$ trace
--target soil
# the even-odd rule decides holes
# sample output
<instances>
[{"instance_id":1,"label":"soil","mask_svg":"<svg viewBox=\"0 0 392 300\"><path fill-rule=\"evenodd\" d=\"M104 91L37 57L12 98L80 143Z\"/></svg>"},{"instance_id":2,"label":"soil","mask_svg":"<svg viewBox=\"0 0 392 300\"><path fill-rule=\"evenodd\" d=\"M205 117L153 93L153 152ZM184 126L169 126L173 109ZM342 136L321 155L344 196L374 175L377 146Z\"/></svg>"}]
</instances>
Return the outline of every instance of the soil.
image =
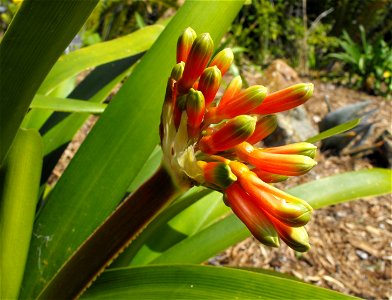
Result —
<instances>
[{"instance_id":1,"label":"soil","mask_svg":"<svg viewBox=\"0 0 392 300\"><path fill-rule=\"evenodd\" d=\"M298 254L283 244L279 249L265 247L251 237L209 260L209 264L240 267L254 267L278 271L289 274L306 282L348 294L368 299L392 299L392 203L390 194L369 199L363 199L315 211L312 220L307 226L312 247L306 254ZM315 85L314 97L305 104L305 108L311 117L311 122L316 129L317 124L328 112L326 98L332 110L366 99L370 101L369 107L380 108L372 121L376 128L391 130L392 108L391 102L381 97L376 97L363 93L316 80L302 79L293 73L293 78L283 78L283 85L293 81L312 81ZM329 156L319 152L316 158L318 165L306 175L290 179L279 187L283 189L335 174L374 167L367 157L345 155L337 156ZM97 117L92 117L82 128L68 148L53 173L50 182L54 183L62 173L71 158L95 122ZM244 73L249 84L261 84L262 80L258 72L244 69Z\"/></svg>"}]
</instances>

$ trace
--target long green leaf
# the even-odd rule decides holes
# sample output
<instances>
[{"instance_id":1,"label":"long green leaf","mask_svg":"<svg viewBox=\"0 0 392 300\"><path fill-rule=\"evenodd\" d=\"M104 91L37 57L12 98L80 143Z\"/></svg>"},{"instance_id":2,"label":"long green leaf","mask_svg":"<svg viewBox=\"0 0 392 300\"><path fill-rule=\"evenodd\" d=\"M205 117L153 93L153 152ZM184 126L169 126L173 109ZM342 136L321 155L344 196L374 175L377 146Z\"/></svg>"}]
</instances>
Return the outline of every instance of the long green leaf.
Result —
<instances>
[{"instance_id":1,"label":"long green leaf","mask_svg":"<svg viewBox=\"0 0 392 300\"><path fill-rule=\"evenodd\" d=\"M132 246L125 249L110 267L122 267L129 266L131 262L135 265L137 264L134 259L135 255L139 254L139 250L151 241L152 241L158 237L161 239L161 234L167 227L166 225L170 220L192 204L213 192L211 190L199 187L194 187L184 194L172 205L151 222L136 239L132 242ZM174 237L170 237L172 242L177 240L178 235Z\"/></svg>"},{"instance_id":2,"label":"long green leaf","mask_svg":"<svg viewBox=\"0 0 392 300\"><path fill-rule=\"evenodd\" d=\"M72 99L66 98L68 99L41 95L36 95L33 100L34 101L30 104L30 108L56 111L69 112L82 113L97 114L101 114L105 109L107 105L99 103L87 102L82 100Z\"/></svg>"},{"instance_id":3,"label":"long green leaf","mask_svg":"<svg viewBox=\"0 0 392 300\"><path fill-rule=\"evenodd\" d=\"M88 115L59 113L54 113L46 122L40 130L43 134L44 146L44 154L45 156L59 148L67 145L72 139L75 134L88 118ZM92 79L96 78L96 84L88 82L84 88L84 81L75 90L75 96L81 96L82 99L92 103L101 103L106 99L116 85L122 81L124 77L130 74L130 68L118 74L113 78L97 92L91 96L91 91L96 91L96 86L97 85L104 84L106 77L94 76ZM101 67L97 67L98 71L100 71ZM107 71L106 67L101 71ZM113 74L108 74L111 78ZM95 69L92 75L95 75ZM108 70L107 73L111 73ZM70 96L74 94L73 92Z\"/></svg>"},{"instance_id":4,"label":"long green leaf","mask_svg":"<svg viewBox=\"0 0 392 300\"><path fill-rule=\"evenodd\" d=\"M45 94L49 92L61 82L79 73L84 70L113 61L132 56L149 49L163 30L163 26L159 25L150 25L152 26L145 27L130 34L110 41L100 43L74 51L66 55L61 56L39 89L39 94Z\"/></svg>"},{"instance_id":5,"label":"long green leaf","mask_svg":"<svg viewBox=\"0 0 392 300\"><path fill-rule=\"evenodd\" d=\"M193 235L216 221L221 216L228 213L229 209L223 203L221 194L216 192L212 192L191 205L186 207L158 228L151 232L149 237L141 248L133 258L130 265L142 265L155 262L155 261L162 253L166 253L172 246L177 244L188 237ZM166 214L171 214L170 210L163 212L157 219L158 223L162 219L166 219ZM133 247L128 251L133 251ZM196 247L195 251L199 251Z\"/></svg>"},{"instance_id":6,"label":"long green leaf","mask_svg":"<svg viewBox=\"0 0 392 300\"><path fill-rule=\"evenodd\" d=\"M69 54L61 56L41 86L38 92L40 94L47 94L52 91L56 86L81 72L81 71L113 61L137 55L149 49L164 28L160 25L152 25L132 33L126 36L115 39L110 41L97 44L72 52ZM39 129L52 113L33 110L28 113L28 121L23 124L28 128L34 128ZM59 95L63 97L68 95Z\"/></svg>"},{"instance_id":7,"label":"long green leaf","mask_svg":"<svg viewBox=\"0 0 392 300\"><path fill-rule=\"evenodd\" d=\"M333 291L294 280L269 275L265 274L230 268L220 268L208 266L176 265L166 265L164 266L155 266L109 270L105 272L89 290L83 295L81 299L181 299L324 299L355 299L355 298Z\"/></svg>"},{"instance_id":8,"label":"long green leaf","mask_svg":"<svg viewBox=\"0 0 392 300\"><path fill-rule=\"evenodd\" d=\"M0 44L0 96L0 165L1 165L34 96L45 77L58 58L76 34L99 0L50 1L42 1L32 0L23 2Z\"/></svg>"},{"instance_id":9,"label":"long green leaf","mask_svg":"<svg viewBox=\"0 0 392 300\"><path fill-rule=\"evenodd\" d=\"M319 141L338 134L342 133L351 129L355 127L360 123L361 119L355 119L348 122L339 125L322 132L321 133L310 138L306 140L306 142L311 143L315 143Z\"/></svg>"},{"instance_id":10,"label":"long green leaf","mask_svg":"<svg viewBox=\"0 0 392 300\"><path fill-rule=\"evenodd\" d=\"M388 194L392 192L392 170L376 168L358 171L349 172L320 179L296 187L288 190L289 193L302 198L306 200L313 208L317 209L328 206L361 198L372 197L385 194Z\"/></svg>"},{"instance_id":11,"label":"long green leaf","mask_svg":"<svg viewBox=\"0 0 392 300\"><path fill-rule=\"evenodd\" d=\"M40 136L37 131L20 129L11 148L3 166L0 172L0 250L0 299L17 299L24 272L33 226L35 212L35 208L37 203L40 177L42 164L42 141Z\"/></svg>"},{"instance_id":12,"label":"long green leaf","mask_svg":"<svg viewBox=\"0 0 392 300\"><path fill-rule=\"evenodd\" d=\"M289 193L307 200L315 209L361 198L387 194L392 192L391 179L392 171L384 169L372 169L345 173L328 177L287 190ZM228 247L243 240L250 235L246 227L236 216L232 214L217 222L200 232L182 241L165 252L151 263L157 264L176 263L201 263L224 250ZM203 245L202 249L198 245Z\"/></svg>"},{"instance_id":13,"label":"long green leaf","mask_svg":"<svg viewBox=\"0 0 392 300\"><path fill-rule=\"evenodd\" d=\"M191 26L199 33L208 31L216 43L220 40L242 5L243 1L210 1L206 2L190 1L183 5L150 50L143 58L101 117L50 194L35 223L34 234L27 267L30 271L25 275L23 297L34 297L53 276L59 268L78 247L110 213L121 200L134 177L146 160L158 141L158 128L160 111L165 91L166 79L175 61L175 53L177 38L186 26ZM51 240L48 244L42 237L49 236ZM45 260L49 264L42 264Z\"/></svg>"}]
</instances>

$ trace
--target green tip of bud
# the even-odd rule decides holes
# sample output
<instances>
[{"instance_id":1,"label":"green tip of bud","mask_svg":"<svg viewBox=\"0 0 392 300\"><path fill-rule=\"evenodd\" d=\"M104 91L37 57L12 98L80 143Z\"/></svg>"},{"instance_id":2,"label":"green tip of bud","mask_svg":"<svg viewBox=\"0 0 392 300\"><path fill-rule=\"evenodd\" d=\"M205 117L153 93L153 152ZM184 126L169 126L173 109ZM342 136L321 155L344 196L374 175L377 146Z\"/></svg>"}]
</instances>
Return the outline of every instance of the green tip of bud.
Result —
<instances>
[{"instance_id":1,"label":"green tip of bud","mask_svg":"<svg viewBox=\"0 0 392 300\"><path fill-rule=\"evenodd\" d=\"M181 78L184 70L185 64L184 62L179 62L181 63L177 63L173 68L171 74L171 78L177 81Z\"/></svg>"},{"instance_id":2,"label":"green tip of bud","mask_svg":"<svg viewBox=\"0 0 392 300\"><path fill-rule=\"evenodd\" d=\"M221 72L222 74L222 76L227 72L231 65L234 59L234 56L232 50L229 48L225 48L216 55L213 59L210 64L210 66L217 66Z\"/></svg>"},{"instance_id":3,"label":"green tip of bud","mask_svg":"<svg viewBox=\"0 0 392 300\"><path fill-rule=\"evenodd\" d=\"M303 227L297 227L295 228L289 228L286 233L280 236L285 243L291 248L296 251L300 252L304 252L308 251L311 247L310 248L309 238L306 229Z\"/></svg>"},{"instance_id":4,"label":"green tip of bud","mask_svg":"<svg viewBox=\"0 0 392 300\"><path fill-rule=\"evenodd\" d=\"M279 237L277 236L272 236L266 235L268 236L255 236L255 238L263 244L270 247L275 247L275 248L279 247L280 243L279 242Z\"/></svg>"},{"instance_id":5,"label":"green tip of bud","mask_svg":"<svg viewBox=\"0 0 392 300\"><path fill-rule=\"evenodd\" d=\"M205 97L206 105L207 106L213 101L219 88L222 78L221 71L215 66L211 67L209 67L205 69L200 78L198 86L198 90L202 92Z\"/></svg>"},{"instance_id":6,"label":"green tip of bud","mask_svg":"<svg viewBox=\"0 0 392 300\"><path fill-rule=\"evenodd\" d=\"M234 118L230 121L233 127L233 134L237 137L248 137L253 134L256 124L256 118L248 115L241 115Z\"/></svg>"},{"instance_id":7,"label":"green tip of bud","mask_svg":"<svg viewBox=\"0 0 392 300\"><path fill-rule=\"evenodd\" d=\"M314 158L316 153L317 147L313 144L305 142L297 142L299 143L295 143L277 147L273 147L264 149L262 149L262 151L270 153L283 154L292 154L305 156L310 158Z\"/></svg>"},{"instance_id":8,"label":"green tip of bud","mask_svg":"<svg viewBox=\"0 0 392 300\"><path fill-rule=\"evenodd\" d=\"M191 48L193 43L196 38L197 34L196 33L192 28L188 27L189 28L186 28L184 32L179 38L177 44L177 63L180 63L181 61L186 62Z\"/></svg>"}]
</instances>

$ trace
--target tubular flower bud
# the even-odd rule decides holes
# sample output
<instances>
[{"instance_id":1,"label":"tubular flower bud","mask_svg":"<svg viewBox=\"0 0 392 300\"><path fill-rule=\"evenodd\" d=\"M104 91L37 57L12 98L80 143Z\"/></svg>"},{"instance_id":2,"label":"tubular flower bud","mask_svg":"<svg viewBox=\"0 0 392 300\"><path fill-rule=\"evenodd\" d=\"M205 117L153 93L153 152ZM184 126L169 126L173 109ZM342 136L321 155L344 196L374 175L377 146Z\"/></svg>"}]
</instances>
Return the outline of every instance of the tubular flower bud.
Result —
<instances>
[{"instance_id":1,"label":"tubular flower bud","mask_svg":"<svg viewBox=\"0 0 392 300\"><path fill-rule=\"evenodd\" d=\"M242 87L242 80L240 76L235 76L231 81L223 95L219 103L219 105L224 106L226 105L229 100L230 100L240 92Z\"/></svg>"},{"instance_id":2,"label":"tubular flower bud","mask_svg":"<svg viewBox=\"0 0 392 300\"><path fill-rule=\"evenodd\" d=\"M309 238L306 229L303 227L291 227L284 224L275 219L271 218L273 224L275 228L278 232L280 238L291 248L296 251L301 252L305 252L310 249Z\"/></svg>"},{"instance_id":3,"label":"tubular flower bud","mask_svg":"<svg viewBox=\"0 0 392 300\"><path fill-rule=\"evenodd\" d=\"M280 154L292 154L303 155L312 158L314 158L316 153L317 147L314 145L310 143L304 142L298 142L300 143L296 143L277 147L274 147L262 149L259 149L264 152Z\"/></svg>"},{"instance_id":4,"label":"tubular flower bud","mask_svg":"<svg viewBox=\"0 0 392 300\"><path fill-rule=\"evenodd\" d=\"M253 113L260 114L268 114L285 111L296 107L306 102L313 94L313 90L314 86L310 83L301 83L289 87L285 89L272 93L266 96L262 104L252 111Z\"/></svg>"},{"instance_id":5,"label":"tubular flower bud","mask_svg":"<svg viewBox=\"0 0 392 300\"><path fill-rule=\"evenodd\" d=\"M175 80L178 81L182 76L184 69L185 63L183 62L179 62L181 63L178 63L173 67L172 72L170 77Z\"/></svg>"},{"instance_id":6,"label":"tubular flower bud","mask_svg":"<svg viewBox=\"0 0 392 300\"><path fill-rule=\"evenodd\" d=\"M237 116L241 114L246 114L248 113L260 105L265 97L268 90L263 86L257 84L256 86L252 86L243 91L239 92L237 95L230 99L225 103L221 103L218 105L216 113L223 118L231 118Z\"/></svg>"},{"instance_id":7,"label":"tubular flower bud","mask_svg":"<svg viewBox=\"0 0 392 300\"><path fill-rule=\"evenodd\" d=\"M236 153L239 158L260 169L269 172L282 175L290 176L294 176L303 175L311 169L317 164L314 160L307 156L302 155L269 153L262 150L256 149L247 142L241 144L236 147Z\"/></svg>"},{"instance_id":8,"label":"tubular flower bud","mask_svg":"<svg viewBox=\"0 0 392 300\"><path fill-rule=\"evenodd\" d=\"M307 202L281 191L265 183L244 165L238 162L230 162L229 166L230 166L233 172L237 177L239 182L242 187L252 198L255 204L267 211L270 214L287 225L296 227L305 225L309 221L312 211L313 211L311 207Z\"/></svg>"},{"instance_id":9,"label":"tubular flower bud","mask_svg":"<svg viewBox=\"0 0 392 300\"><path fill-rule=\"evenodd\" d=\"M200 139L199 144L200 150L208 154L212 154L232 148L244 141L253 134L255 127L256 121L254 117L249 116L245 115L241 115L234 118L230 120L221 128L215 132L208 136L205 136Z\"/></svg>"},{"instance_id":10,"label":"tubular flower bud","mask_svg":"<svg viewBox=\"0 0 392 300\"><path fill-rule=\"evenodd\" d=\"M248 143L253 144L259 142L268 136L276 129L278 124L277 121L277 117L274 115L264 115L259 117L256 123L256 125L254 133L247 140Z\"/></svg>"},{"instance_id":11,"label":"tubular flower bud","mask_svg":"<svg viewBox=\"0 0 392 300\"><path fill-rule=\"evenodd\" d=\"M228 187L238 179L232 172L228 164L223 162L210 162L198 161L199 167L203 170L204 176L206 183L224 189Z\"/></svg>"},{"instance_id":12,"label":"tubular flower bud","mask_svg":"<svg viewBox=\"0 0 392 300\"><path fill-rule=\"evenodd\" d=\"M276 174L271 173L266 171L255 168L251 170L263 181L267 183L275 183L284 181L288 179L289 177L287 176Z\"/></svg>"},{"instance_id":13,"label":"tubular flower bud","mask_svg":"<svg viewBox=\"0 0 392 300\"><path fill-rule=\"evenodd\" d=\"M226 189L225 195L226 195L227 202L233 211L244 223L251 232L253 236L257 239L262 243L268 246L275 247L279 247L279 241L277 232L272 224L261 209L255 205L250 197L241 187L238 183L233 183L230 187Z\"/></svg>"},{"instance_id":14,"label":"tubular flower bud","mask_svg":"<svg viewBox=\"0 0 392 300\"><path fill-rule=\"evenodd\" d=\"M178 83L179 87L181 93L186 93L193 85L203 72L209 61L212 55L213 49L214 47L212 39L208 33L204 33L197 37L193 43L185 65L185 68L182 77Z\"/></svg>"},{"instance_id":15,"label":"tubular flower bud","mask_svg":"<svg viewBox=\"0 0 392 300\"><path fill-rule=\"evenodd\" d=\"M212 66L217 66L223 76L228 70L230 67L234 59L234 56L232 51L230 48L226 48L217 53L209 65Z\"/></svg>"},{"instance_id":16,"label":"tubular flower bud","mask_svg":"<svg viewBox=\"0 0 392 300\"><path fill-rule=\"evenodd\" d=\"M197 136L201 124L205 113L205 102L203 94L199 91L195 91L195 90L191 88L187 96L186 101L186 111L188 118L188 134L193 137L193 136Z\"/></svg>"},{"instance_id":17,"label":"tubular flower bud","mask_svg":"<svg viewBox=\"0 0 392 300\"><path fill-rule=\"evenodd\" d=\"M188 27L189 28L186 28L184 32L179 38L177 44L177 63L184 62L186 62L193 43L196 38L197 34L196 33L192 28Z\"/></svg>"},{"instance_id":18,"label":"tubular flower bud","mask_svg":"<svg viewBox=\"0 0 392 300\"><path fill-rule=\"evenodd\" d=\"M214 99L219 88L222 80L221 71L215 66L213 66L205 69L200 78L198 85L198 90L200 90L203 94L205 98L205 102L206 106L209 106Z\"/></svg>"},{"instance_id":19,"label":"tubular flower bud","mask_svg":"<svg viewBox=\"0 0 392 300\"><path fill-rule=\"evenodd\" d=\"M160 134L163 157L162 165L167 169L176 185L180 187L189 188L195 185L201 185L223 193L225 201L259 241L269 246L275 247L279 246L279 237L293 249L299 251L306 251L310 247L306 231L303 226L309 221L312 213L312 207L305 201L286 193L269 184L285 180L290 176L300 175L311 169L316 163L313 159L316 152L316 146L305 142L270 148L256 148L252 146L272 133L277 126L276 116L269 113L295 107L309 98L313 89L312 84L300 84L269 95L264 86L252 86L243 90L241 77L237 76L230 83L220 100L215 98L222 80L222 75L229 69L233 56L230 49L224 49L215 56L207 67L213 52L213 42L208 34L196 35L192 29L186 29L178 41L177 54L177 63L174 67L168 81L161 115Z\"/></svg>"}]
</instances>

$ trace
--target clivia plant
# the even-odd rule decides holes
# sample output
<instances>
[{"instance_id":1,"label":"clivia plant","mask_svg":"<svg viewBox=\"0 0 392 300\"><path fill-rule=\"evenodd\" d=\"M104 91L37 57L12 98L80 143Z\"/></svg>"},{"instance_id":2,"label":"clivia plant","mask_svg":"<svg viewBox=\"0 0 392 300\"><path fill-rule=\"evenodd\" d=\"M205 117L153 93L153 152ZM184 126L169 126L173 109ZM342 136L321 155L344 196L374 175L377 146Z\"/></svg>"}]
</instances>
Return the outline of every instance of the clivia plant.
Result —
<instances>
[{"instance_id":1,"label":"clivia plant","mask_svg":"<svg viewBox=\"0 0 392 300\"><path fill-rule=\"evenodd\" d=\"M280 147L264 148L258 142L271 133L276 126L275 114L301 104L312 96L313 84L304 83L273 93L261 86L243 88L240 77L235 77L224 90L222 96L216 96L232 60L232 52L227 48L214 55L214 48L242 6L242 1L187 1L166 27L150 26L124 37L85 48L64 56L60 56L96 4L96 0L73 1L24 1L0 45L1 80L0 85L1 164L0 191L1 298L41 299L98 298L155 299L248 298L350 298L341 294L269 273L199 265L226 248L252 234L266 246L278 246L279 238L296 251L308 251L311 245L304 226L309 220L312 210L341 202L390 192L389 170L375 169L342 174L312 182L287 191L278 190L271 184L309 171L315 164L316 141L349 128L342 126L308 140ZM100 114L100 118L54 187L47 184L47 176L64 148L91 113ZM128 75L127 79L109 105L102 104L112 89ZM86 68L97 67L77 86L72 78ZM137 65L132 65L146 52Z\"/></svg>"}]
</instances>

